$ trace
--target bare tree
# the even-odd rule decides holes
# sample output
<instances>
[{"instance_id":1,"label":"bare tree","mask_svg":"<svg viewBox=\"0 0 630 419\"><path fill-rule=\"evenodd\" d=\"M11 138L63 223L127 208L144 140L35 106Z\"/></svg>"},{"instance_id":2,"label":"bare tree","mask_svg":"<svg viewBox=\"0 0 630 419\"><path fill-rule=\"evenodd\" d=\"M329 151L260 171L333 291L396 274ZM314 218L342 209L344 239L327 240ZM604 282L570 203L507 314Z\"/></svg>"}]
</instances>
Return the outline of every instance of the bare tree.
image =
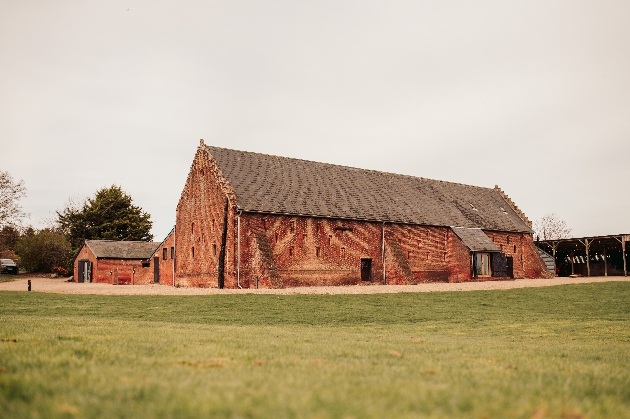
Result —
<instances>
[{"instance_id":1,"label":"bare tree","mask_svg":"<svg viewBox=\"0 0 630 419\"><path fill-rule=\"evenodd\" d=\"M566 239L571 237L572 228L568 227L565 221L559 218L554 212L543 216L533 223L533 229L537 239L546 240Z\"/></svg>"},{"instance_id":2,"label":"bare tree","mask_svg":"<svg viewBox=\"0 0 630 419\"><path fill-rule=\"evenodd\" d=\"M27 214L23 212L19 200L26 196L26 189L22 180L15 182L13 178L9 172L0 171L0 228L7 226L20 226L23 218L27 217Z\"/></svg>"}]
</instances>

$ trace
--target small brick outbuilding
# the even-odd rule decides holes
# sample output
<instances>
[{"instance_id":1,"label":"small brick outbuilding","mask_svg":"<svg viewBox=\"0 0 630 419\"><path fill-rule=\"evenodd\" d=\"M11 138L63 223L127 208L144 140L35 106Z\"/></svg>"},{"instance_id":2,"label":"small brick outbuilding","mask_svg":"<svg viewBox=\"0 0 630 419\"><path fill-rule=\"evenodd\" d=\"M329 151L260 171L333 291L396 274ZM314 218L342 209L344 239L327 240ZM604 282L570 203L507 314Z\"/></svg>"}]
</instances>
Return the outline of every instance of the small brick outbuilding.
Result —
<instances>
[{"instance_id":1,"label":"small brick outbuilding","mask_svg":"<svg viewBox=\"0 0 630 419\"><path fill-rule=\"evenodd\" d=\"M153 269L150 262L150 258L155 252L160 243L156 242L132 241L92 240L86 240L76 255L74 262L74 282L98 282L118 285L137 284L148 284L153 282Z\"/></svg>"},{"instance_id":2,"label":"small brick outbuilding","mask_svg":"<svg viewBox=\"0 0 630 419\"><path fill-rule=\"evenodd\" d=\"M487 188L262 154L207 146L201 140L177 208L175 235L175 284L186 286L243 288L358 284L362 283L411 284L433 281L458 281L545 277L549 275L533 243L531 223L499 187Z\"/></svg>"}]
</instances>

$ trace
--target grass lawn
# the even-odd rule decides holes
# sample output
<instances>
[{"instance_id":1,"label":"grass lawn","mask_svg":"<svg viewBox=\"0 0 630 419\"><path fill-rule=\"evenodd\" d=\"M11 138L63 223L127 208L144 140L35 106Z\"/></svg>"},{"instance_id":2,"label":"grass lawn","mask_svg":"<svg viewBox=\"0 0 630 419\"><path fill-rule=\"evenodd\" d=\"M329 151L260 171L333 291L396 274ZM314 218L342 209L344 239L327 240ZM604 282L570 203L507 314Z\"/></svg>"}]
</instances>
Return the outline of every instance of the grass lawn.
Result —
<instances>
[{"instance_id":1,"label":"grass lawn","mask_svg":"<svg viewBox=\"0 0 630 419\"><path fill-rule=\"evenodd\" d=\"M0 292L0 418L360 418L630 418L630 283L618 282L495 291L364 295L303 295L103 296Z\"/></svg>"}]
</instances>

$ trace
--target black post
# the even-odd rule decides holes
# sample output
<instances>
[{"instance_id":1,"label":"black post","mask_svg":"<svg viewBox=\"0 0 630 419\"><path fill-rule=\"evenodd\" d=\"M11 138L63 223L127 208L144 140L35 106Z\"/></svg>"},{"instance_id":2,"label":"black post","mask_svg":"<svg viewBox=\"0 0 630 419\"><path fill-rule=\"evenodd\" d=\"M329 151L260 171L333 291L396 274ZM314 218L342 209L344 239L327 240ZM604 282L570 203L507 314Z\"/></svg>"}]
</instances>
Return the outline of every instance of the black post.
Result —
<instances>
[{"instance_id":1,"label":"black post","mask_svg":"<svg viewBox=\"0 0 630 419\"><path fill-rule=\"evenodd\" d=\"M28 290L30 293L31 289L31 281L29 278L28 283Z\"/></svg>"}]
</instances>

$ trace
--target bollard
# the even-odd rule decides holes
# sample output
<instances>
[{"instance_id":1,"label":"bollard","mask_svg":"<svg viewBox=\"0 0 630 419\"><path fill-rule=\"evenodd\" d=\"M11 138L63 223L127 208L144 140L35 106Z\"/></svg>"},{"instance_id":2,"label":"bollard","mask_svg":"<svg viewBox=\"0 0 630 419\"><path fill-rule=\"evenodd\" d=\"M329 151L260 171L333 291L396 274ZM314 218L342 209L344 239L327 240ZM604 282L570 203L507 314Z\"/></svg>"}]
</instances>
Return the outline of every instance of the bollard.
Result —
<instances>
[{"instance_id":1,"label":"bollard","mask_svg":"<svg viewBox=\"0 0 630 419\"><path fill-rule=\"evenodd\" d=\"M28 283L28 290L30 293L31 289L31 281L29 278Z\"/></svg>"}]
</instances>

